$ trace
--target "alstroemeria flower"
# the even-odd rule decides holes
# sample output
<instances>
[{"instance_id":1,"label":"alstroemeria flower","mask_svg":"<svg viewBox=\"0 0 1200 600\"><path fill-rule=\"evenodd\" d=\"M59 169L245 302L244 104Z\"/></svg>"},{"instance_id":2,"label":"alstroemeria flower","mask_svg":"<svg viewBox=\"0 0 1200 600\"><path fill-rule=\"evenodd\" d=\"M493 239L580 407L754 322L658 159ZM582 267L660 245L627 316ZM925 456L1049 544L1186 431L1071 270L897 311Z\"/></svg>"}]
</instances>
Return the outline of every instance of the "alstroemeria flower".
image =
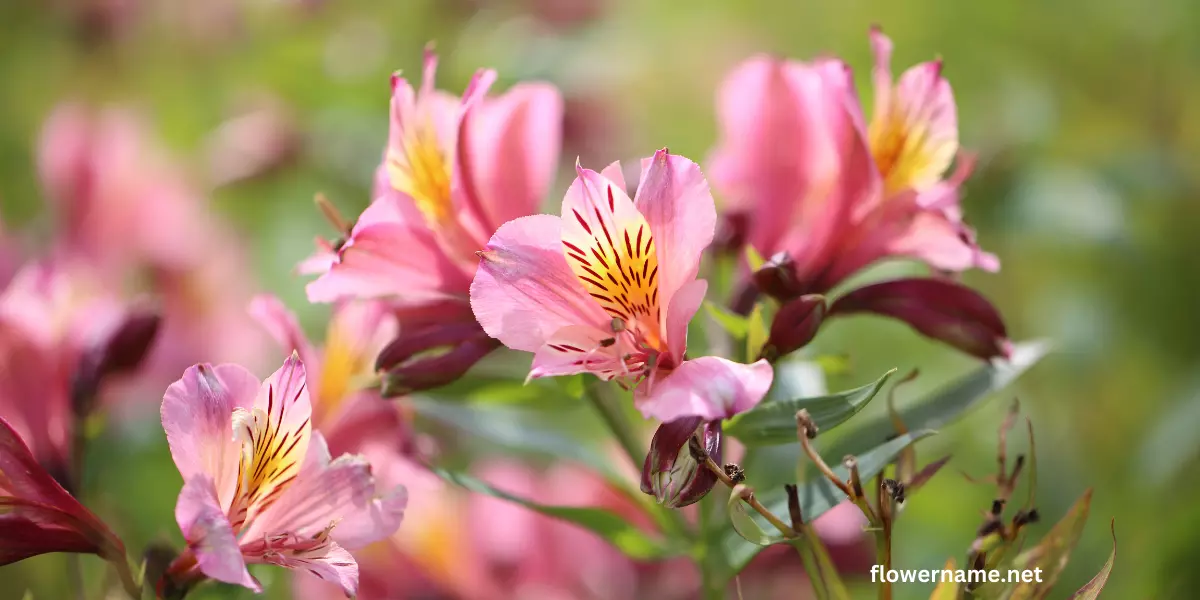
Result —
<instances>
[{"instance_id":1,"label":"alstroemeria flower","mask_svg":"<svg viewBox=\"0 0 1200 600\"><path fill-rule=\"evenodd\" d=\"M530 378L588 373L635 388L635 401L644 415L668 422L687 415L719 420L756 405L771 384L772 369L764 360L747 366L713 356L686 360L687 326L703 301L708 283L696 279L701 255L713 238L716 218L714 203L698 165L663 149L645 161L635 200L628 198L619 165L614 163L601 174L580 167L563 201L562 216L538 215L513 220L500 228L480 255L480 267L471 288L471 307L484 330L510 348L535 353Z\"/></svg>"},{"instance_id":2,"label":"alstroemeria flower","mask_svg":"<svg viewBox=\"0 0 1200 600\"><path fill-rule=\"evenodd\" d=\"M132 590L132 581L128 576L124 546L109 528L58 484L40 465L13 426L0 416L0 566L42 554L55 552L94 553L117 565L123 580Z\"/></svg>"},{"instance_id":3,"label":"alstroemeria flower","mask_svg":"<svg viewBox=\"0 0 1200 600\"><path fill-rule=\"evenodd\" d=\"M496 76L492 70L481 70L472 79L461 100L435 89L436 56L426 53L422 85L416 90L399 74L392 78L391 123L387 147L377 172L373 202L339 243L320 242L321 250L301 265L301 272L322 274L306 288L311 302L328 302L350 298L367 299L384 298L395 304L406 337L418 334L426 347L401 348L396 363L435 348L449 348L444 355L395 374L398 387L410 389L433 386L454 379L497 346L476 328L468 303L468 291L477 263L474 253L503 222L536 212L552 181L560 147L562 100L556 89L546 84L519 84L498 97L485 96Z\"/></svg>"},{"instance_id":4,"label":"alstroemeria flower","mask_svg":"<svg viewBox=\"0 0 1200 600\"><path fill-rule=\"evenodd\" d=\"M344 455L332 461L323 437L311 429L312 410L302 362L294 353L272 377L261 383L241 366L201 364L188 369L165 393L161 418L174 460L185 482L176 507L176 518L189 547L167 572L170 583L183 585L202 576L259 590L259 584L247 572L246 563L268 563L290 568L302 568L341 587L348 596L356 592L359 569L347 550L387 537L397 529L407 500L402 486L382 493L377 489L369 464L360 456Z\"/></svg>"},{"instance_id":5,"label":"alstroemeria flower","mask_svg":"<svg viewBox=\"0 0 1200 600\"><path fill-rule=\"evenodd\" d=\"M875 108L868 128L847 64L829 58L806 63L761 56L742 63L725 79L717 101L722 140L712 158L713 179L730 206L737 229L732 237L743 240L772 261L753 277L759 290L786 302L810 294L825 294L866 266L887 258L916 258L940 272L959 272L975 267L994 272L1000 265L995 257L980 250L960 214L959 188L972 169L972 158L959 156L957 169L947 178L945 173L959 150L955 106L949 83L942 77L940 60L914 66L893 83L889 67L892 43L877 29L870 34L875 55Z\"/></svg>"},{"instance_id":6,"label":"alstroemeria flower","mask_svg":"<svg viewBox=\"0 0 1200 600\"><path fill-rule=\"evenodd\" d=\"M62 261L54 263L33 263L23 268L0 295L0 415L21 433L41 463L59 478L68 475L72 424L91 410L100 396L103 383L113 375L124 374L138 368L153 343L159 319L155 311L131 308L110 291L95 273L79 265Z\"/></svg>"}]
</instances>

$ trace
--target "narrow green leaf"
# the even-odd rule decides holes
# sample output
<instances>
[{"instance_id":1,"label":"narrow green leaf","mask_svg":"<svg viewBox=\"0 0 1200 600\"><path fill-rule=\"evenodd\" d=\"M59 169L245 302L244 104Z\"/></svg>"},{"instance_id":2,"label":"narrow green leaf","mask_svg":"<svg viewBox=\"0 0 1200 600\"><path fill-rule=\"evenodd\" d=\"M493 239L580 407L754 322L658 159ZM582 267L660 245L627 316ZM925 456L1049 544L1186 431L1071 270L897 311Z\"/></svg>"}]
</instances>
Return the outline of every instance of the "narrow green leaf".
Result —
<instances>
[{"instance_id":1,"label":"narrow green leaf","mask_svg":"<svg viewBox=\"0 0 1200 600\"><path fill-rule=\"evenodd\" d=\"M747 244L744 249L744 253L750 272L753 272L761 269L765 262L764 258L761 255L752 245Z\"/></svg>"},{"instance_id":2,"label":"narrow green leaf","mask_svg":"<svg viewBox=\"0 0 1200 600\"><path fill-rule=\"evenodd\" d=\"M1069 598L1069 600L1097 600L1110 575L1115 561L1116 552L1115 523L1115 519L1109 523L1113 542L1113 546L1109 557L1098 574Z\"/></svg>"},{"instance_id":3,"label":"narrow green leaf","mask_svg":"<svg viewBox=\"0 0 1200 600\"><path fill-rule=\"evenodd\" d=\"M763 303L759 302L754 307L747 319L746 348L746 352L745 356L748 361L754 360L759 356L762 349L769 337L769 326L766 318Z\"/></svg>"},{"instance_id":4,"label":"narrow green leaf","mask_svg":"<svg viewBox=\"0 0 1200 600\"><path fill-rule=\"evenodd\" d=\"M805 398L769 399L753 409L736 417L725 426L725 432L741 441L748 446L782 444L796 441L796 413L803 408L807 410L822 433L844 422L864 407L880 390L889 377L894 373L894 368L870 384L829 395ZM780 384L786 386L786 375L777 372L776 376L784 380Z\"/></svg>"},{"instance_id":5,"label":"narrow green leaf","mask_svg":"<svg viewBox=\"0 0 1200 600\"><path fill-rule=\"evenodd\" d=\"M1065 567L1081 534L1089 512L1092 491L1090 488L1079 498L1068 512L1043 538L1038 545L1027 550L1015 558L1012 564L1012 569L1040 569L1041 582L1018 583L1008 592L1007 600L1027 600L1044 598L1056 582L1059 575Z\"/></svg>"},{"instance_id":6,"label":"narrow green leaf","mask_svg":"<svg viewBox=\"0 0 1200 600\"><path fill-rule=\"evenodd\" d=\"M831 482L822 477L800 485L799 494L804 520L810 523L845 499L844 494ZM917 430L893 439L857 457L860 474L864 480L875 476L887 466L903 448L936 432L929 430ZM745 543L736 531L727 531L722 541L733 574L739 572L763 547ZM758 495L760 500L768 510L777 515L788 515L786 492L782 489L774 489ZM842 464L833 468L836 475L844 479L848 477L848 472ZM757 517L747 514L748 517L757 521Z\"/></svg>"},{"instance_id":7,"label":"narrow green leaf","mask_svg":"<svg viewBox=\"0 0 1200 600\"><path fill-rule=\"evenodd\" d=\"M710 317L720 325L732 338L740 340L747 335L748 327L747 317L736 314L729 310L713 303L709 301L705 301L703 305Z\"/></svg>"},{"instance_id":8,"label":"narrow green leaf","mask_svg":"<svg viewBox=\"0 0 1200 600\"><path fill-rule=\"evenodd\" d=\"M625 554L637 560L654 560L682 554L684 549L670 547L662 541L652 538L617 514L600 508L544 505L497 489L469 475L431 466L432 471L447 481L470 491L513 502L542 514L573 523L597 534Z\"/></svg>"},{"instance_id":9,"label":"narrow green leaf","mask_svg":"<svg viewBox=\"0 0 1200 600\"><path fill-rule=\"evenodd\" d=\"M457 402L448 402L418 397L410 397L408 401L418 415L441 423L504 448L535 453L551 457L576 461L589 466L613 480L622 479L616 472L608 459L576 437L567 436L542 421L534 411L499 406Z\"/></svg>"},{"instance_id":10,"label":"narrow green leaf","mask_svg":"<svg viewBox=\"0 0 1200 600\"><path fill-rule=\"evenodd\" d=\"M1010 361L995 360L912 405L898 407L899 415L909 429L938 429L957 420L969 410L977 406L993 392L1006 386L1048 353L1050 346L1047 341L1032 341L1014 345ZM855 454L884 442L896 433L889 415L883 414L847 431L839 431L840 441L828 454L832 456Z\"/></svg>"}]
</instances>

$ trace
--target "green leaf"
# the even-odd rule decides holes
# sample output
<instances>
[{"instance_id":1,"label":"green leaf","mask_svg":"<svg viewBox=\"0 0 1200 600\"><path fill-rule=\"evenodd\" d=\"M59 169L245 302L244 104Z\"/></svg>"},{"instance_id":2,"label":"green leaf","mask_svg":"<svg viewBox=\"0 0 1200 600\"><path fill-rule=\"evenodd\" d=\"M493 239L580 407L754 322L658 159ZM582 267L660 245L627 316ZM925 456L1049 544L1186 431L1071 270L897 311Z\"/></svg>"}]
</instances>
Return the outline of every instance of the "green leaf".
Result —
<instances>
[{"instance_id":1,"label":"green leaf","mask_svg":"<svg viewBox=\"0 0 1200 600\"><path fill-rule=\"evenodd\" d=\"M958 600L958 584L952 581L941 580L935 588L928 600ZM949 558L942 570L952 572L956 570L956 564L954 558Z\"/></svg>"},{"instance_id":2,"label":"green leaf","mask_svg":"<svg viewBox=\"0 0 1200 600\"><path fill-rule=\"evenodd\" d=\"M1010 361L995 360L933 394L914 404L898 408L899 416L909 429L938 429L957 420L970 409L976 407L993 392L1006 386L1047 354L1051 346L1045 341L1033 341L1014 345ZM885 413L845 432L839 432L840 442L828 454L832 456L855 454L884 442L894 436L895 428L889 416Z\"/></svg>"},{"instance_id":3,"label":"green leaf","mask_svg":"<svg viewBox=\"0 0 1200 600\"><path fill-rule=\"evenodd\" d=\"M732 338L740 340L747 335L748 327L747 317L736 314L729 310L709 301L705 301L703 305L710 317L720 325Z\"/></svg>"},{"instance_id":4,"label":"green leaf","mask_svg":"<svg viewBox=\"0 0 1200 600\"><path fill-rule=\"evenodd\" d=\"M764 309L763 303L759 302L754 307L747 319L746 348L746 358L748 362L757 359L769 337L769 329Z\"/></svg>"},{"instance_id":5,"label":"green leaf","mask_svg":"<svg viewBox=\"0 0 1200 600\"><path fill-rule=\"evenodd\" d=\"M419 397L410 397L408 401L418 415L438 422L504 448L579 462L593 468L611 480L623 479L613 468L610 460L578 438L562 434L561 427L555 428L546 423L533 411L492 405L442 401Z\"/></svg>"},{"instance_id":6,"label":"green leaf","mask_svg":"<svg viewBox=\"0 0 1200 600\"><path fill-rule=\"evenodd\" d=\"M1059 575L1065 567L1074 548L1081 534L1089 512L1092 490L1088 489L1075 503L1065 516L1045 535L1039 544L1017 556L1012 563L1011 569L1041 569L1041 582L1019 582L1006 595L1006 600L1028 600L1044 598L1056 582Z\"/></svg>"},{"instance_id":7,"label":"green leaf","mask_svg":"<svg viewBox=\"0 0 1200 600\"><path fill-rule=\"evenodd\" d=\"M764 258L761 255L752 245L746 244L744 251L745 258L750 271L752 273L762 268L765 262Z\"/></svg>"},{"instance_id":8,"label":"green leaf","mask_svg":"<svg viewBox=\"0 0 1200 600\"><path fill-rule=\"evenodd\" d=\"M683 554L684 549L671 547L662 541L651 537L615 513L599 508L544 505L497 489L469 475L431 466L433 472L447 481L470 491L513 502L539 513L576 524L599 535L623 553L636 560L655 560Z\"/></svg>"},{"instance_id":9,"label":"green leaf","mask_svg":"<svg viewBox=\"0 0 1200 600\"><path fill-rule=\"evenodd\" d=\"M768 533L750 514L746 503L741 500L740 491L736 488L731 492L726 505L732 527L735 532L744 539L759 546L766 546L788 540L778 531L773 535Z\"/></svg>"},{"instance_id":10,"label":"green leaf","mask_svg":"<svg viewBox=\"0 0 1200 600\"><path fill-rule=\"evenodd\" d=\"M725 433L737 438L748 446L782 444L796 441L796 413L803 408L807 410L821 432L826 432L844 422L864 407L879 391L895 370L888 371L874 382L863 386L829 395L805 398L786 397L788 383L785 369L777 369L776 382L768 399L753 409L736 417L725 426ZM779 399L772 399L772 396L785 396Z\"/></svg>"},{"instance_id":11,"label":"green leaf","mask_svg":"<svg viewBox=\"0 0 1200 600\"><path fill-rule=\"evenodd\" d=\"M845 499L844 494L830 481L822 477L800 485L799 496L805 522L811 522ZM875 476L887 466L901 450L918 440L933 434L933 430L917 430L893 439L872 450L857 456L860 475L864 480ZM763 547L746 543L736 531L727 531L721 542L733 573L739 572ZM782 489L774 489L758 495L760 500L768 510L777 515L788 515L786 492ZM844 479L849 475L844 466L839 465L832 469L837 476ZM747 514L749 518L758 521L757 517Z\"/></svg>"},{"instance_id":12,"label":"green leaf","mask_svg":"<svg viewBox=\"0 0 1200 600\"><path fill-rule=\"evenodd\" d=\"M1115 519L1109 523L1113 542L1113 546L1109 557L1098 574L1086 584L1072 595L1069 600L1097 600L1110 575L1115 561L1116 550L1115 525Z\"/></svg>"}]
</instances>

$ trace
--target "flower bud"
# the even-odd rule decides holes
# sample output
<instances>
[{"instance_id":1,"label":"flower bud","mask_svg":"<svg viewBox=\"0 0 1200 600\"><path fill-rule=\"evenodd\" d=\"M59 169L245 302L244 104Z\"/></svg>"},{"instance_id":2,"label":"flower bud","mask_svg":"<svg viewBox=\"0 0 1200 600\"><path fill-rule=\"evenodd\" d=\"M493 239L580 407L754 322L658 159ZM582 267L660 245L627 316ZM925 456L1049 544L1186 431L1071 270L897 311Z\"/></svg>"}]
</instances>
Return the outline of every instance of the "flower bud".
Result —
<instances>
[{"instance_id":1,"label":"flower bud","mask_svg":"<svg viewBox=\"0 0 1200 600\"><path fill-rule=\"evenodd\" d=\"M859 288L838 299L830 309L829 314L873 313L892 317L905 321L920 333L948 344L962 351L985 360L995 357L1009 357L1011 346L1003 320L993 305L975 290L950 280L929 278L912 278L877 283Z\"/></svg>"},{"instance_id":2,"label":"flower bud","mask_svg":"<svg viewBox=\"0 0 1200 600\"><path fill-rule=\"evenodd\" d=\"M660 425L655 433L643 467L641 486L643 492L654 496L659 503L670 508L679 508L695 503L708 494L718 480L717 475L707 468L693 454L688 442L694 434L700 436L704 449L715 462L720 463L722 450L721 425L720 420L704 422L701 417L687 417Z\"/></svg>"},{"instance_id":3,"label":"flower bud","mask_svg":"<svg viewBox=\"0 0 1200 600\"><path fill-rule=\"evenodd\" d=\"M72 402L77 414L84 415L89 413L104 380L111 376L128 374L138 369L153 347L161 322L161 316L155 311L143 310L129 313L108 335L84 351L77 366L72 383Z\"/></svg>"},{"instance_id":4,"label":"flower bud","mask_svg":"<svg viewBox=\"0 0 1200 600\"><path fill-rule=\"evenodd\" d=\"M393 397L416 391L434 388L451 383L463 375L468 369L498 346L498 342L488 336L474 323L460 323L448 325L432 325L408 334L403 334L384 347L376 359L376 371L384 371L382 394L386 397Z\"/></svg>"},{"instance_id":5,"label":"flower bud","mask_svg":"<svg viewBox=\"0 0 1200 600\"><path fill-rule=\"evenodd\" d=\"M794 260L785 252L780 252L769 259L757 270L753 274L753 281L761 292L778 299L789 299L798 295Z\"/></svg>"},{"instance_id":6,"label":"flower bud","mask_svg":"<svg viewBox=\"0 0 1200 600\"><path fill-rule=\"evenodd\" d=\"M762 349L760 357L773 361L808 344L815 337L827 311L826 299L820 295L812 294L803 296L785 303L776 314L771 326L768 340Z\"/></svg>"}]
</instances>

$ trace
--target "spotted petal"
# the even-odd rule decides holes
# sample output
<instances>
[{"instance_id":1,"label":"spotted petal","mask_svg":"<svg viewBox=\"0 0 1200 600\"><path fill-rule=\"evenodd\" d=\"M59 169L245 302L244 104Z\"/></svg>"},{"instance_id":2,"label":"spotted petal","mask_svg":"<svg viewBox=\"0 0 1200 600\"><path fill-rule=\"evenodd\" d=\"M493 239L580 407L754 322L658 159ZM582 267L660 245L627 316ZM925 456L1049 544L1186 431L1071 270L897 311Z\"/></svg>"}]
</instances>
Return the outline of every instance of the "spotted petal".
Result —
<instances>
[{"instance_id":1,"label":"spotted petal","mask_svg":"<svg viewBox=\"0 0 1200 600\"><path fill-rule=\"evenodd\" d=\"M242 455L239 468L239 487L230 510L231 520L236 528L249 521L253 521L260 513L277 501L280 495L299 473L308 451L311 429L311 405L307 389L304 366L294 353L272 376L261 385L252 410L241 408L234 410L232 435L242 444Z\"/></svg>"},{"instance_id":2,"label":"spotted petal","mask_svg":"<svg viewBox=\"0 0 1200 600\"><path fill-rule=\"evenodd\" d=\"M598 330L610 327L611 319L588 294L563 257L560 218L549 215L533 215L508 222L493 235L481 257L479 266L470 294L472 310L486 333L512 349L536 353L556 331L570 325L589 325Z\"/></svg>"},{"instance_id":3,"label":"spotted petal","mask_svg":"<svg viewBox=\"0 0 1200 600\"><path fill-rule=\"evenodd\" d=\"M251 408L260 383L248 370L236 365L220 365L200 364L187 369L182 378L166 389L161 410L161 418L173 459L185 482L202 475L211 479L221 507L230 507L238 482L238 467L240 459L240 446L231 436L230 425L234 410Z\"/></svg>"},{"instance_id":4,"label":"spotted petal","mask_svg":"<svg viewBox=\"0 0 1200 600\"><path fill-rule=\"evenodd\" d=\"M311 549L285 549L264 554L262 561L279 566L306 572L338 586L348 598L354 597L358 590L359 578L359 568L354 558L348 551L332 541Z\"/></svg>"},{"instance_id":5,"label":"spotted petal","mask_svg":"<svg viewBox=\"0 0 1200 600\"><path fill-rule=\"evenodd\" d=\"M405 490L401 487L382 493L377 491L370 464L360 456L344 455L332 461L323 436L314 433L304 466L296 480L280 495L279 500L264 510L245 533L243 538L252 540L275 533L286 532L302 538L312 538L333 526L329 536L347 547L356 548L391 535L399 526L407 501Z\"/></svg>"},{"instance_id":6,"label":"spotted petal","mask_svg":"<svg viewBox=\"0 0 1200 600\"><path fill-rule=\"evenodd\" d=\"M641 178L634 202L653 233L657 248L656 253L661 272L659 285L661 306L669 306L676 291L696 278L702 253L711 243L714 236L716 221L715 205L707 182L698 165L684 157L670 154L664 148L643 161Z\"/></svg>"},{"instance_id":7,"label":"spotted petal","mask_svg":"<svg viewBox=\"0 0 1200 600\"><path fill-rule=\"evenodd\" d=\"M578 176L566 193L562 207L562 237L563 255L585 290L612 318L621 319L631 328L637 328L650 346L660 350L665 349L661 323L663 316L659 296L660 272L655 232L633 202L619 186L593 171L577 167Z\"/></svg>"}]
</instances>

